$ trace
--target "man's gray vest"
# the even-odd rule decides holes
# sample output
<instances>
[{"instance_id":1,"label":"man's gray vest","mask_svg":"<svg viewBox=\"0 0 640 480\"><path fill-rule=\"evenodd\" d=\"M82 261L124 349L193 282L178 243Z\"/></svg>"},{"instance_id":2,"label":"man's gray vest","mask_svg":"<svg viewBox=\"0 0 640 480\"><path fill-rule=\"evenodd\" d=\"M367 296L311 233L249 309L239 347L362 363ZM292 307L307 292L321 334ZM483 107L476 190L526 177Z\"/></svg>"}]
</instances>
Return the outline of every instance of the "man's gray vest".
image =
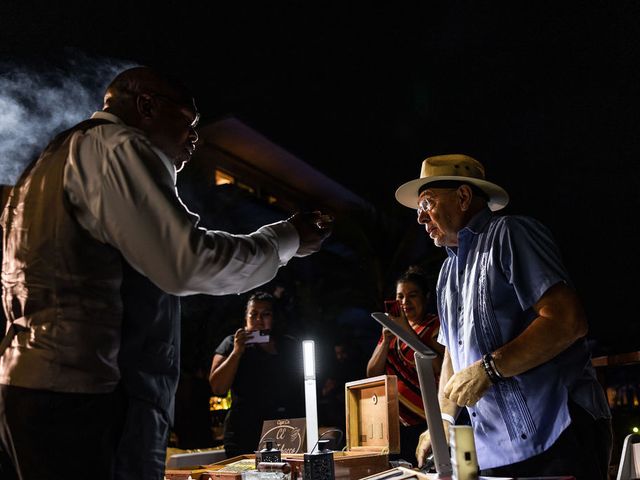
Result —
<instances>
[{"instance_id":1,"label":"man's gray vest","mask_svg":"<svg viewBox=\"0 0 640 480\"><path fill-rule=\"evenodd\" d=\"M77 130L83 131L105 121L88 120L58 135L47 147L36 161L28 167L11 191L0 221L4 231L2 282L3 305L8 322L7 337L15 335L0 360L0 383L51 391L94 393L113 391L119 379L119 370L117 365L122 317L122 304L119 291L122 275L121 256L117 250L92 238L75 220L72 206L63 191L64 168L72 135Z\"/></svg>"},{"instance_id":2,"label":"man's gray vest","mask_svg":"<svg viewBox=\"0 0 640 480\"><path fill-rule=\"evenodd\" d=\"M75 219L73 208L63 189L64 169L72 134L109 122L95 119L85 121L58 135L20 178L13 189L0 219L4 232L3 266L2 270L3 304L8 321L7 338L14 336L0 360L0 383L52 391L94 393L113 391L122 376L125 393L153 403L166 412L170 412L179 373L179 299L163 292L125 263L117 249L93 239Z\"/></svg>"}]
</instances>

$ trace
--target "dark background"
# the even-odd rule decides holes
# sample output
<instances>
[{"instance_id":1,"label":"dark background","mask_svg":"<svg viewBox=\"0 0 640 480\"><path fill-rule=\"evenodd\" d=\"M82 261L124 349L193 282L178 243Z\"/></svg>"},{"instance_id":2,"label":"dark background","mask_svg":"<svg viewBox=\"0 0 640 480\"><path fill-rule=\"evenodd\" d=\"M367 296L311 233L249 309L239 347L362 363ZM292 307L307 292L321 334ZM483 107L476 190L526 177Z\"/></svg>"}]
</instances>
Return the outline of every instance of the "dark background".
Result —
<instances>
[{"instance_id":1,"label":"dark background","mask_svg":"<svg viewBox=\"0 0 640 480\"><path fill-rule=\"evenodd\" d=\"M105 64L126 62L156 65L182 75L193 88L205 123L233 113L280 145L388 213L404 220L408 229L419 229L413 211L396 205L392 195L399 184L417 177L423 157L445 153L468 153L485 163L488 179L505 187L512 197L507 213L532 215L547 224L555 234L569 270L588 310L596 352L613 353L639 349L640 330L637 319L638 223L640 69L639 2L621 1L507 2L418 2L400 6L386 2L376 8L364 2L152 2L20 3L0 5L0 61L4 75L16 64L45 70L56 65L72 78L86 58Z\"/></svg>"}]
</instances>

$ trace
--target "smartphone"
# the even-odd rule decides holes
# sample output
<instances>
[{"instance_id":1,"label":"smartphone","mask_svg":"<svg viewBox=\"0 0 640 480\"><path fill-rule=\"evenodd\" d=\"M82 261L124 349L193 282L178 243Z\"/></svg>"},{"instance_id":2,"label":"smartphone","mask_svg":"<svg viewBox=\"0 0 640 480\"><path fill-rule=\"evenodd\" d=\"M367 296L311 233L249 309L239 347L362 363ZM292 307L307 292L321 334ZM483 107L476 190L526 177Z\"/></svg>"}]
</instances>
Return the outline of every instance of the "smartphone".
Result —
<instances>
[{"instance_id":1,"label":"smartphone","mask_svg":"<svg viewBox=\"0 0 640 480\"><path fill-rule=\"evenodd\" d=\"M385 312L390 315L393 316L400 316L401 314L401 308L400 303L399 301L394 299L395 300L385 300L384 302Z\"/></svg>"},{"instance_id":2,"label":"smartphone","mask_svg":"<svg viewBox=\"0 0 640 480\"><path fill-rule=\"evenodd\" d=\"M270 336L268 330L261 330L257 331L247 331L247 338L244 344L267 343L270 341Z\"/></svg>"}]
</instances>

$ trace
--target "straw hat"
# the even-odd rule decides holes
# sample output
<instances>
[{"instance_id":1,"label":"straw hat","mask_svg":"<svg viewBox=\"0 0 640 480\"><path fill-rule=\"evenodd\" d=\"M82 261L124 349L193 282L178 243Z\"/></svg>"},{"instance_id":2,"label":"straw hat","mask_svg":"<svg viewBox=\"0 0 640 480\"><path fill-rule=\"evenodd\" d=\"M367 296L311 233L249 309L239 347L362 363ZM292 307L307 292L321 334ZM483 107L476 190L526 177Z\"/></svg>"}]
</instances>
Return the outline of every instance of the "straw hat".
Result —
<instances>
[{"instance_id":1,"label":"straw hat","mask_svg":"<svg viewBox=\"0 0 640 480\"><path fill-rule=\"evenodd\" d=\"M420 188L424 185L439 181L458 181L474 185L483 191L488 197L488 206L493 212L505 207L509 201L508 193L502 187L485 180L484 168L480 162L469 156L461 154L449 154L430 157L426 158L422 163L420 178L403 184L396 190L395 197L399 203L413 209L417 207Z\"/></svg>"}]
</instances>

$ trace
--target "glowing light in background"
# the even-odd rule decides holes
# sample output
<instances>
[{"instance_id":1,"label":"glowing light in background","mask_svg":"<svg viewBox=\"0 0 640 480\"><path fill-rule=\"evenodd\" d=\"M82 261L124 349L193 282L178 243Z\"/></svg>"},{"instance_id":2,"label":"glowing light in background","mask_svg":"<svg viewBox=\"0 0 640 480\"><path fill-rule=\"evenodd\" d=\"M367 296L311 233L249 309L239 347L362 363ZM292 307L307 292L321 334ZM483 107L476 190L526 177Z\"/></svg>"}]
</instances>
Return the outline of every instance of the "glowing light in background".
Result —
<instances>
[{"instance_id":1,"label":"glowing light in background","mask_svg":"<svg viewBox=\"0 0 640 480\"><path fill-rule=\"evenodd\" d=\"M315 354L315 345L313 340L305 340L302 344L303 356L304 378L305 406L307 437L307 452L310 453L318 441L318 421L317 410L316 387Z\"/></svg>"}]
</instances>

